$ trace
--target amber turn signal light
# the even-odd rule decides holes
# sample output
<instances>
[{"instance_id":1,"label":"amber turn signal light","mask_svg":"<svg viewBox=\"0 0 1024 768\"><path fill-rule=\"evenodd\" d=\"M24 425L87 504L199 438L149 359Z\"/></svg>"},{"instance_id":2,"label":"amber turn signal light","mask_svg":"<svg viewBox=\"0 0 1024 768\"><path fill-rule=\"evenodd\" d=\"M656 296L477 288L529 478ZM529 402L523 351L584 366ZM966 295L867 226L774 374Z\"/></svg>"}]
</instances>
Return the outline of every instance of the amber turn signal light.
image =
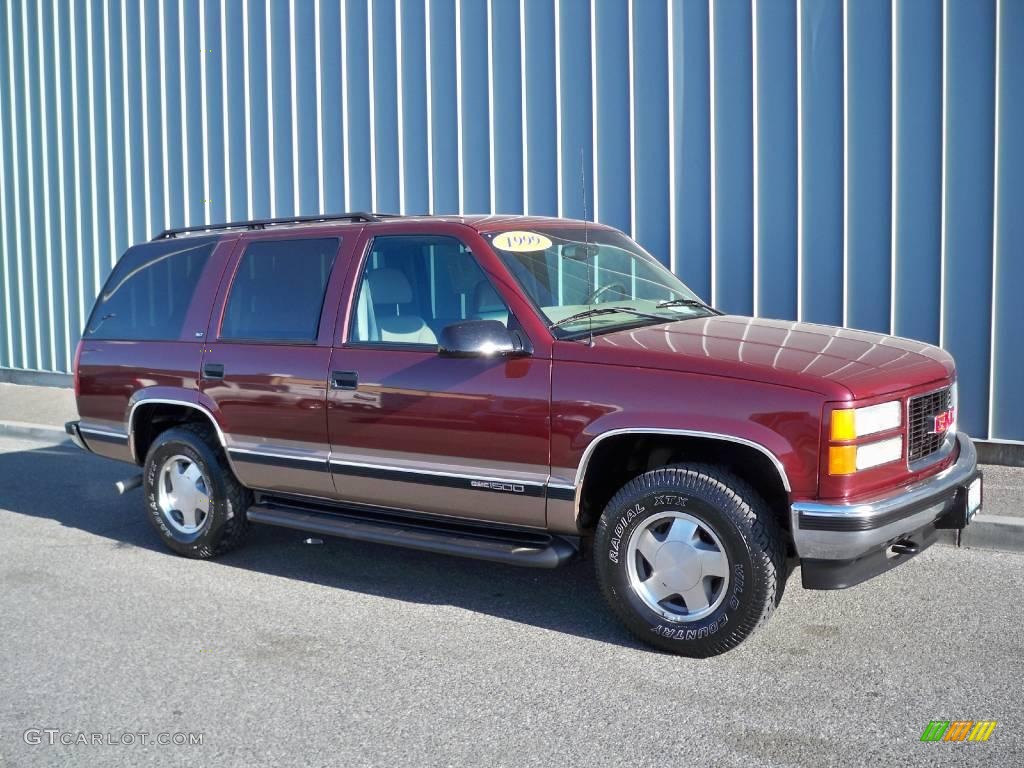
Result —
<instances>
[{"instance_id":1,"label":"amber turn signal light","mask_svg":"<svg viewBox=\"0 0 1024 768\"><path fill-rule=\"evenodd\" d=\"M848 445L850 446L831 446L829 449L829 474L834 475L845 475L854 473L857 469L857 450L856 446Z\"/></svg>"},{"instance_id":2,"label":"amber turn signal light","mask_svg":"<svg viewBox=\"0 0 1024 768\"><path fill-rule=\"evenodd\" d=\"M838 409L832 411L831 424L831 439L834 441L843 441L852 440L857 437L855 417L855 409Z\"/></svg>"}]
</instances>

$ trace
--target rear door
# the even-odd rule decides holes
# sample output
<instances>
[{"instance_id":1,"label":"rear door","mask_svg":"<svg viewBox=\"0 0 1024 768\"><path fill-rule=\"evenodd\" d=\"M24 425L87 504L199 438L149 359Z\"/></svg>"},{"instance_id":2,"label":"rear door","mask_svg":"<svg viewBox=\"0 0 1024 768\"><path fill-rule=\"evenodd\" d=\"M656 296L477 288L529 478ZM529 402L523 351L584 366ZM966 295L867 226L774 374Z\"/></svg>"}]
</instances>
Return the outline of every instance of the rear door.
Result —
<instances>
[{"instance_id":1,"label":"rear door","mask_svg":"<svg viewBox=\"0 0 1024 768\"><path fill-rule=\"evenodd\" d=\"M283 237L250 235L240 239L221 288L202 364L200 389L205 403L216 413L227 441L232 468L243 484L256 489L323 496L334 495L328 467L329 450L325 410L327 377L335 319L346 265L342 240L336 236Z\"/></svg>"},{"instance_id":2,"label":"rear door","mask_svg":"<svg viewBox=\"0 0 1024 768\"><path fill-rule=\"evenodd\" d=\"M367 238L357 249L363 256L347 294L351 308L351 322L339 331L339 345L332 354L328 417L332 452L331 463L337 496L345 501L412 511L531 526L544 526L550 428L549 409L550 360L536 355L514 359L439 357L436 340L446 324L469 319L494 319L519 328L518 322L469 247L457 236L401 233L383 234Z\"/></svg>"}]
</instances>

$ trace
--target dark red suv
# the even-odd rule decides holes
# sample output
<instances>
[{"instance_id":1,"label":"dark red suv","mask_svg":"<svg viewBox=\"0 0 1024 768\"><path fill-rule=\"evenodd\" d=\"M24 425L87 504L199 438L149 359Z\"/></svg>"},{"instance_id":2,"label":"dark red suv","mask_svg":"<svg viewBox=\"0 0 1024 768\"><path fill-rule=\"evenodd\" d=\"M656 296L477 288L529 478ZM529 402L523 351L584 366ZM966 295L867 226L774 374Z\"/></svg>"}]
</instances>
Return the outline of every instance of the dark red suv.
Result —
<instances>
[{"instance_id":1,"label":"dark red suv","mask_svg":"<svg viewBox=\"0 0 1024 768\"><path fill-rule=\"evenodd\" d=\"M644 641L693 657L720 653L740 643L773 612L790 566L800 563L805 588L845 588L892 568L930 545L939 528L962 528L981 504L981 481L971 440L956 431L956 371L948 353L919 342L840 328L726 315L710 307L629 238L610 227L569 220L504 216L416 217L354 214L310 219L256 221L169 231L127 251L111 274L85 329L75 365L80 421L66 425L75 442L93 453L142 466L147 513L163 541L177 553L205 559L239 545L250 522L529 566L553 567L590 552L603 593L624 623Z\"/></svg>"}]
</instances>

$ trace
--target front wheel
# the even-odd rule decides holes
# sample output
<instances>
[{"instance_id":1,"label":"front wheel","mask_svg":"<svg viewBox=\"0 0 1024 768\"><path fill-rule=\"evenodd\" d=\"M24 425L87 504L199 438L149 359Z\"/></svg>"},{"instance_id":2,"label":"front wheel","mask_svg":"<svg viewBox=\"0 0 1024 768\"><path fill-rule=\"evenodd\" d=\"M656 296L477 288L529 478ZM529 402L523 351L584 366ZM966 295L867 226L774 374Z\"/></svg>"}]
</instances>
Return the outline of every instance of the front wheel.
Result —
<instances>
[{"instance_id":1,"label":"front wheel","mask_svg":"<svg viewBox=\"0 0 1024 768\"><path fill-rule=\"evenodd\" d=\"M738 645L769 618L780 596L785 576L783 538L771 509L746 482L719 467L693 464L660 468L636 477L620 490L605 509L596 530L594 551L598 579L604 596L615 613L638 638L661 649L695 658L717 655Z\"/></svg>"}]
</instances>

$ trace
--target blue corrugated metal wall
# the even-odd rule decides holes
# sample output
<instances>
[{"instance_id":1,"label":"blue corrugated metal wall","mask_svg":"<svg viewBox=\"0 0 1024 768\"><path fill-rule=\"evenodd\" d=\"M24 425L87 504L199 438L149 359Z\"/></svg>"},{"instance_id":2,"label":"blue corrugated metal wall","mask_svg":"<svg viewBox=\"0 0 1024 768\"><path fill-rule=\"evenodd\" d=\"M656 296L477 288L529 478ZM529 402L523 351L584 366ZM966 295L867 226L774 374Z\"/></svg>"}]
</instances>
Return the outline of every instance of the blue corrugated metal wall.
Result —
<instances>
[{"instance_id":1,"label":"blue corrugated metal wall","mask_svg":"<svg viewBox=\"0 0 1024 768\"><path fill-rule=\"evenodd\" d=\"M1024 441L1024 411L1015 405L1024 381L1024 303L1014 295L1024 281L1024 4L1019 0L353 0L347 2L208 0L4 0L0 14L0 242L3 256L0 367L67 372L85 313L120 251L166 226L347 209L411 212L522 212L596 217L631 233L703 295L727 311L841 324L942 343L960 362L962 423L974 435Z\"/></svg>"}]
</instances>

